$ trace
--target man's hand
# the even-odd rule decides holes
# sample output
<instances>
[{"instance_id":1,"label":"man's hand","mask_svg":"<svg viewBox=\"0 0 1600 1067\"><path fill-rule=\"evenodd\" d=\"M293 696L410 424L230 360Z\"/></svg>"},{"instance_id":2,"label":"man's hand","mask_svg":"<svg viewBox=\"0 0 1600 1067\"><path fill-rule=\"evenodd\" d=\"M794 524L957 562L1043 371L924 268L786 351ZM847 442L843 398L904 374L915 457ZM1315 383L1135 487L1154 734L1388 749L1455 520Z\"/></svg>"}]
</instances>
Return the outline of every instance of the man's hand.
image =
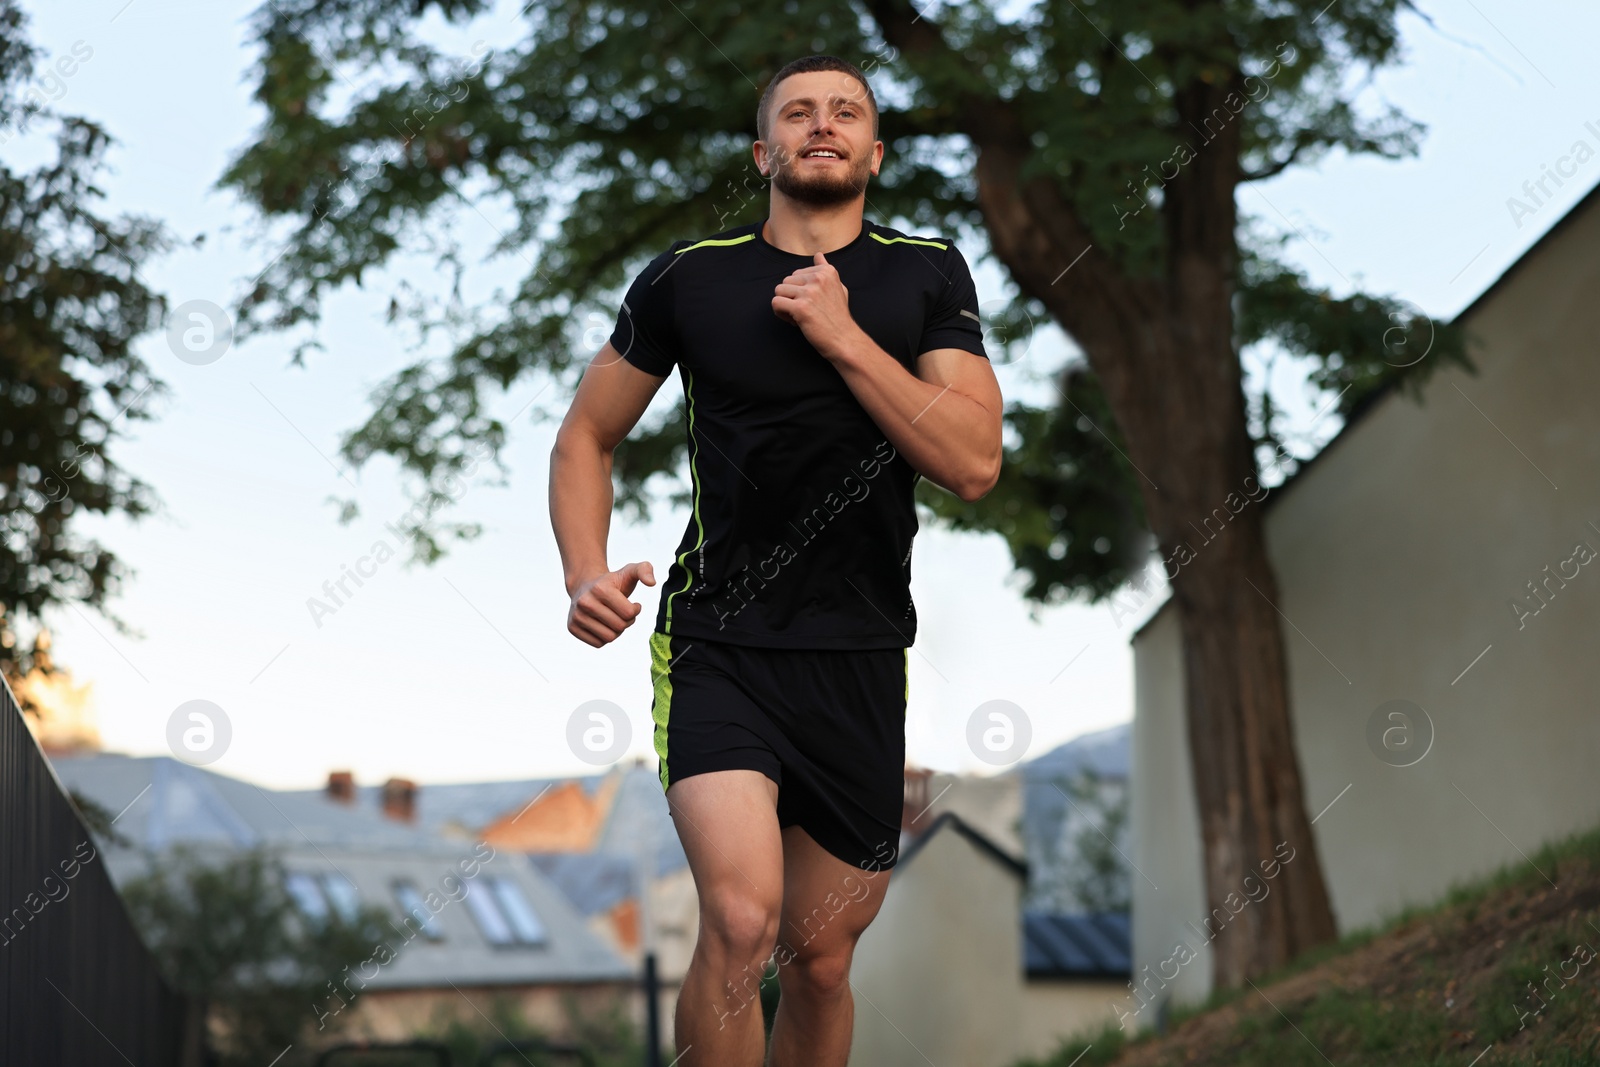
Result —
<instances>
[{"instance_id":1,"label":"man's hand","mask_svg":"<svg viewBox=\"0 0 1600 1067\"><path fill-rule=\"evenodd\" d=\"M618 637L625 628L630 627L642 610L642 606L627 599L640 581L649 586L656 584L650 562L631 563L618 570L603 573L579 583L572 589L568 621L569 632L594 647L601 647Z\"/></svg>"},{"instance_id":2,"label":"man's hand","mask_svg":"<svg viewBox=\"0 0 1600 1067\"><path fill-rule=\"evenodd\" d=\"M772 308L778 317L799 327L806 338L825 358L830 358L862 332L849 312L848 293L835 268L829 264L821 252L815 254L813 266L794 271L775 287Z\"/></svg>"}]
</instances>

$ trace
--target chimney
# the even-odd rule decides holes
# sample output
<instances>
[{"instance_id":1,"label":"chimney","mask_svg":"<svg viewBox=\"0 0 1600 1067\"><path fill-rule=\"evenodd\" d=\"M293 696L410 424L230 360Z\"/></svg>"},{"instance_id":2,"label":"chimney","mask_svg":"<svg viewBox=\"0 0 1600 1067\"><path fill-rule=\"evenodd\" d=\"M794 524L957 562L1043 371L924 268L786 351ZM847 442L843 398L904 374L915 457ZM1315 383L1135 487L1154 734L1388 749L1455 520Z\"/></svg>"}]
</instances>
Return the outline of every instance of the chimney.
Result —
<instances>
[{"instance_id":1,"label":"chimney","mask_svg":"<svg viewBox=\"0 0 1600 1067\"><path fill-rule=\"evenodd\" d=\"M417 787L415 783L406 779L392 777L385 782L381 791L381 809L384 816L397 821L409 823L415 821L415 812Z\"/></svg>"},{"instance_id":2,"label":"chimney","mask_svg":"<svg viewBox=\"0 0 1600 1067\"><path fill-rule=\"evenodd\" d=\"M344 804L353 804L355 799L355 789L352 771L329 771L325 789L325 793L328 799Z\"/></svg>"},{"instance_id":3,"label":"chimney","mask_svg":"<svg viewBox=\"0 0 1600 1067\"><path fill-rule=\"evenodd\" d=\"M919 834L927 830L933 816L927 809L934 798L930 798L930 779L933 773L931 769L915 767L907 763L904 772L904 790L901 823L902 830L914 834Z\"/></svg>"}]
</instances>

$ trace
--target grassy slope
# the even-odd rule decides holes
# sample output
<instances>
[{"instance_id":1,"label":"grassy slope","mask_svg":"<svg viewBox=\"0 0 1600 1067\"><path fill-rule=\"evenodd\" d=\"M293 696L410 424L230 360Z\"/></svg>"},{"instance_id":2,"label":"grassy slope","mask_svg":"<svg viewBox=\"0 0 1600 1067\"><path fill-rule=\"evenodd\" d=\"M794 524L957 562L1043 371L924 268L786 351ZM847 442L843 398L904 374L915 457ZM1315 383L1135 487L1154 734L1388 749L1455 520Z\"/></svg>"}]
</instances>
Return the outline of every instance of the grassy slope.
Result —
<instances>
[{"instance_id":1,"label":"grassy slope","mask_svg":"<svg viewBox=\"0 0 1600 1067\"><path fill-rule=\"evenodd\" d=\"M1544 848L1529 862L1509 865L1483 881L1452 889L1438 905L1409 908L1375 928L1357 931L1237 990L1217 992L1199 1008L1175 1011L1164 1035L1147 1034L1130 1041L1112 1024L1096 1037L1070 1042L1047 1061L1028 1060L1016 1067L1156 1067L1167 1064L1200 1067L1470 1067L1570 1067L1600 1063L1600 829ZM1528 987L1560 973L1568 958L1565 986L1550 978L1542 1012ZM1580 943L1597 955L1581 967Z\"/></svg>"}]
</instances>

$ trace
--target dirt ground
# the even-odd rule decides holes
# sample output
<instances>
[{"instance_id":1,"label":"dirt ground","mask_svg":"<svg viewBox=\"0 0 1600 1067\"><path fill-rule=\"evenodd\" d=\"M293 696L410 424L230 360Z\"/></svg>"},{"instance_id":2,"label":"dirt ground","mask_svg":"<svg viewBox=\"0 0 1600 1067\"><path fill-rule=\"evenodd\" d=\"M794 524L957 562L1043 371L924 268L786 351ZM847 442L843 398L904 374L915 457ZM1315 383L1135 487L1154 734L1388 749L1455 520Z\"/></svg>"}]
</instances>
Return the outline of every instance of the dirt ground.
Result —
<instances>
[{"instance_id":1,"label":"dirt ground","mask_svg":"<svg viewBox=\"0 0 1600 1067\"><path fill-rule=\"evenodd\" d=\"M1485 1024L1506 1012L1508 983L1507 974L1513 955L1558 962L1580 941L1600 952L1600 863L1590 854L1539 864L1555 883L1527 868L1529 878L1432 915L1414 918L1354 949L1294 974L1250 988L1230 1003L1177 1024L1168 1033L1134 1044L1112 1062L1118 1067L1161 1067L1172 1064L1237 1062L1240 1023L1279 1012L1298 1023L1306 1006L1332 989L1382 1005L1412 1002L1418 1011L1442 1012L1448 1035L1442 1053L1458 1050L1464 1067L1489 1046L1505 1054L1530 1051L1535 1039L1548 1051L1553 1032L1532 1027L1505 1034L1505 1023ZM1564 991L1573 999L1563 1008L1576 1012L1579 1021L1564 1023L1559 1036L1562 1048L1593 1048L1600 1039L1600 962L1587 965ZM1338 1035L1309 1034L1308 1039L1335 1062L1354 1062L1338 1056Z\"/></svg>"}]
</instances>

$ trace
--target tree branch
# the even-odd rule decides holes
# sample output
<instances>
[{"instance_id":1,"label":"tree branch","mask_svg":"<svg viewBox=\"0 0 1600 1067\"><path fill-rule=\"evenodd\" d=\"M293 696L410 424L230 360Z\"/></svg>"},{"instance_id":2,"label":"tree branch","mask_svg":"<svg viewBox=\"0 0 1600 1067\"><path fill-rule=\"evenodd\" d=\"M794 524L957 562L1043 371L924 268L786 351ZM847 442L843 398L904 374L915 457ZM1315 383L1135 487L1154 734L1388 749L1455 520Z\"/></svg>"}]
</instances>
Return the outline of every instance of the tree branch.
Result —
<instances>
[{"instance_id":1,"label":"tree branch","mask_svg":"<svg viewBox=\"0 0 1600 1067\"><path fill-rule=\"evenodd\" d=\"M1043 302L1063 325L1086 342L1102 339L1110 317L1088 315L1085 309L1126 303L1131 294L1127 281L1111 259L1094 248L1088 227L1054 180L1041 175L1023 180L1022 169L1033 148L1014 101L951 86L952 131L966 136L978 151L977 198L994 250L1025 294ZM963 70L967 60L949 45L938 25L920 14L907 0L867 0L866 5L883 35L920 78L939 70Z\"/></svg>"},{"instance_id":2,"label":"tree branch","mask_svg":"<svg viewBox=\"0 0 1600 1067\"><path fill-rule=\"evenodd\" d=\"M1300 158L1305 150L1314 146L1318 139L1312 131L1301 131L1287 155L1282 159L1255 170L1241 172L1239 180L1240 184L1263 180L1283 172Z\"/></svg>"}]
</instances>

